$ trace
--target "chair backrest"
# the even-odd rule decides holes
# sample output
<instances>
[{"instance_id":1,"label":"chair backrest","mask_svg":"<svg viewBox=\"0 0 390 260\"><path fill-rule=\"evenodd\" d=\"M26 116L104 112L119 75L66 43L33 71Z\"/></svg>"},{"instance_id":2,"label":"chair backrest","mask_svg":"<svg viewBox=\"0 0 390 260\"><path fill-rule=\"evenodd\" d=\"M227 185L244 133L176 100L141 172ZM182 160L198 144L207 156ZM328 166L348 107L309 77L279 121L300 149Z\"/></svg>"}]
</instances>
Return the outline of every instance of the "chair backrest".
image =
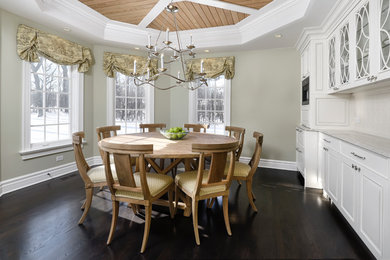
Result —
<instances>
[{"instance_id":1,"label":"chair backrest","mask_svg":"<svg viewBox=\"0 0 390 260\"><path fill-rule=\"evenodd\" d=\"M85 184L87 184L92 183L92 182L88 176L87 173L89 171L90 167L87 163L83 154L82 147L81 148L82 142L82 140L85 136L84 132L76 132L72 134L72 143L75 156L76 164L81 177L83 180Z\"/></svg>"},{"instance_id":2,"label":"chair backrest","mask_svg":"<svg viewBox=\"0 0 390 260\"><path fill-rule=\"evenodd\" d=\"M238 162L241 155L243 147L244 141L245 132L245 128L231 126L227 126L226 125L225 130L228 131L230 137L233 137L239 140L239 145L235 153L235 158Z\"/></svg>"},{"instance_id":3,"label":"chair backrest","mask_svg":"<svg viewBox=\"0 0 390 260\"><path fill-rule=\"evenodd\" d=\"M251 170L248 176L249 177L251 178L256 171L259 164L262 151L263 138L263 134L255 131L253 134L253 136L255 139L255 150L253 155L249 163L250 167L251 165Z\"/></svg>"},{"instance_id":4,"label":"chair backrest","mask_svg":"<svg viewBox=\"0 0 390 260\"><path fill-rule=\"evenodd\" d=\"M115 126L108 126L98 127L96 128L96 132L98 137L98 141L101 141L102 139L114 136L117 136L117 131L120 131L121 127L122 126L113 125ZM99 151L102 159L103 159L104 154L102 150L99 147Z\"/></svg>"},{"instance_id":5,"label":"chair backrest","mask_svg":"<svg viewBox=\"0 0 390 260\"><path fill-rule=\"evenodd\" d=\"M144 200L149 200L151 196L146 177L145 156L143 155L153 153L153 145L151 144L140 145L130 144L119 144L105 143L104 140L99 142L99 146L104 153L104 162L107 184L112 194L115 195L116 191L125 191L135 193L142 193ZM132 156L139 157L140 186L137 187L135 182L133 170L131 166L131 160ZM115 184L110 165L110 154L114 156L114 161L118 182Z\"/></svg>"},{"instance_id":6,"label":"chair backrest","mask_svg":"<svg viewBox=\"0 0 390 260\"><path fill-rule=\"evenodd\" d=\"M200 153L199 159L199 163L197 179L194 193L195 197L199 195L201 190L206 188L220 186L224 187L224 192L230 188L231 181L233 174L235 162L234 157L234 152L237 148L238 144L238 140L237 142L226 144L192 144L192 151ZM210 165L208 178L206 183L202 183L205 165L205 157L208 157L211 153L211 161ZM225 178L225 171L226 163L229 159L229 170L227 175Z\"/></svg>"},{"instance_id":7,"label":"chair backrest","mask_svg":"<svg viewBox=\"0 0 390 260\"><path fill-rule=\"evenodd\" d=\"M184 124L184 128L187 128L190 132L192 128L192 132L201 132L202 128L203 130L203 132L206 133L206 131L209 127L209 125L205 124Z\"/></svg>"},{"instance_id":8,"label":"chair backrest","mask_svg":"<svg viewBox=\"0 0 390 260\"><path fill-rule=\"evenodd\" d=\"M146 132L146 128L148 131L149 132L155 132L158 130L156 129L161 129L166 128L166 124L164 123L158 123L154 124L140 124L140 128L142 129L142 132Z\"/></svg>"}]
</instances>

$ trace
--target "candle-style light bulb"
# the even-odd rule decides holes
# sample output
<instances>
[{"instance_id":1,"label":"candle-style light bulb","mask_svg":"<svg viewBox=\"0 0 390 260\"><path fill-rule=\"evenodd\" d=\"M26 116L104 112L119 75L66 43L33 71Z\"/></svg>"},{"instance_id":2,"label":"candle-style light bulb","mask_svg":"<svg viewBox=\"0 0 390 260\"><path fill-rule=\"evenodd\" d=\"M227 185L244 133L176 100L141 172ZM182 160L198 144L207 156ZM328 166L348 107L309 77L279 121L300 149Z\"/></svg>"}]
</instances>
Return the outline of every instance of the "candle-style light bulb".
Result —
<instances>
[{"instance_id":1,"label":"candle-style light bulb","mask_svg":"<svg viewBox=\"0 0 390 260\"><path fill-rule=\"evenodd\" d=\"M193 45L193 41L192 34L190 36L190 45Z\"/></svg>"},{"instance_id":2,"label":"candle-style light bulb","mask_svg":"<svg viewBox=\"0 0 390 260\"><path fill-rule=\"evenodd\" d=\"M167 28L166 31L166 42L170 41L169 40L169 28Z\"/></svg>"},{"instance_id":3,"label":"candle-style light bulb","mask_svg":"<svg viewBox=\"0 0 390 260\"><path fill-rule=\"evenodd\" d=\"M177 52L175 50L173 56L176 57L177 56Z\"/></svg>"},{"instance_id":4,"label":"candle-style light bulb","mask_svg":"<svg viewBox=\"0 0 390 260\"><path fill-rule=\"evenodd\" d=\"M137 62L138 61L134 60L133 70L133 74L136 74L136 66Z\"/></svg>"},{"instance_id":5,"label":"candle-style light bulb","mask_svg":"<svg viewBox=\"0 0 390 260\"><path fill-rule=\"evenodd\" d=\"M151 44L151 35L148 35L148 45L150 48Z\"/></svg>"},{"instance_id":6,"label":"candle-style light bulb","mask_svg":"<svg viewBox=\"0 0 390 260\"><path fill-rule=\"evenodd\" d=\"M204 62L202 59L201 62L200 72L203 73L203 68L204 70L203 66Z\"/></svg>"},{"instance_id":7,"label":"candle-style light bulb","mask_svg":"<svg viewBox=\"0 0 390 260\"><path fill-rule=\"evenodd\" d=\"M149 81L150 77L150 70L151 69L147 68L147 78Z\"/></svg>"},{"instance_id":8,"label":"candle-style light bulb","mask_svg":"<svg viewBox=\"0 0 390 260\"><path fill-rule=\"evenodd\" d=\"M161 54L161 62L160 60L161 65L161 69L165 68L164 67L164 54Z\"/></svg>"},{"instance_id":9,"label":"candle-style light bulb","mask_svg":"<svg viewBox=\"0 0 390 260\"><path fill-rule=\"evenodd\" d=\"M180 79L180 71L178 71L177 78Z\"/></svg>"}]
</instances>

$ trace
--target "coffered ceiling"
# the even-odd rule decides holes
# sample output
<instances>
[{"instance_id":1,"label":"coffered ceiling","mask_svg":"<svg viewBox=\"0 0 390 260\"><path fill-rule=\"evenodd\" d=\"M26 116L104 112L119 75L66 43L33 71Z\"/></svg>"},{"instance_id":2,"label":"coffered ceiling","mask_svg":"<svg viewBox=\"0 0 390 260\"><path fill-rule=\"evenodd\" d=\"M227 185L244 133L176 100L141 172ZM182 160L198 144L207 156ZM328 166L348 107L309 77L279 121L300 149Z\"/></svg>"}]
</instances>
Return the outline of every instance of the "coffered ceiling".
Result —
<instances>
[{"instance_id":1,"label":"coffered ceiling","mask_svg":"<svg viewBox=\"0 0 390 260\"><path fill-rule=\"evenodd\" d=\"M180 9L176 16L179 30L189 30L234 25L238 23L252 14L256 13L257 10L272 2L272 0L231 0L221 1L209 0L205 1L193 0L180 1L179 0L172 2ZM171 32L176 30L173 17L164 10L157 6L167 2L163 0L79 0L85 5L112 20L135 25L142 25L146 27L159 30L169 28Z\"/></svg>"}]
</instances>

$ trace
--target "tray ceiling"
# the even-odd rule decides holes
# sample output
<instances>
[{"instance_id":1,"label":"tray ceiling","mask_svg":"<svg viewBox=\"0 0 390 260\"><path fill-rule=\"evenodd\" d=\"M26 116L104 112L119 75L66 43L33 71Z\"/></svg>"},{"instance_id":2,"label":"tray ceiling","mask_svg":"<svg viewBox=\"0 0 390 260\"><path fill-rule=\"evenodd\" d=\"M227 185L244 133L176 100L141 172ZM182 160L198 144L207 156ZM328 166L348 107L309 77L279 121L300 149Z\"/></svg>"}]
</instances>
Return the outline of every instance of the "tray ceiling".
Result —
<instances>
[{"instance_id":1,"label":"tray ceiling","mask_svg":"<svg viewBox=\"0 0 390 260\"><path fill-rule=\"evenodd\" d=\"M224 26L229 25L233 25L248 17L248 14L241 13L228 10L186 1L176 3L180 11L176 15L177 22L180 30L187 30L205 28ZM174 21L173 16L168 13L164 11L160 13L160 15L147 27L159 30L163 29L164 31L168 26L171 31L175 31Z\"/></svg>"},{"instance_id":2,"label":"tray ceiling","mask_svg":"<svg viewBox=\"0 0 390 260\"><path fill-rule=\"evenodd\" d=\"M178 1L173 3L178 6L180 11L176 14L179 30L187 30L216 27L231 25L236 24L246 18L259 9L273 1L271 0L228 0L224 1ZM159 9L158 14L153 10L156 5L161 4L159 0L81 0L79 1L111 20L122 22L135 25L140 25L144 20L148 20L143 26L159 30L168 28L172 31L175 31L173 17L164 10ZM154 19L146 19L147 16L152 16Z\"/></svg>"}]
</instances>

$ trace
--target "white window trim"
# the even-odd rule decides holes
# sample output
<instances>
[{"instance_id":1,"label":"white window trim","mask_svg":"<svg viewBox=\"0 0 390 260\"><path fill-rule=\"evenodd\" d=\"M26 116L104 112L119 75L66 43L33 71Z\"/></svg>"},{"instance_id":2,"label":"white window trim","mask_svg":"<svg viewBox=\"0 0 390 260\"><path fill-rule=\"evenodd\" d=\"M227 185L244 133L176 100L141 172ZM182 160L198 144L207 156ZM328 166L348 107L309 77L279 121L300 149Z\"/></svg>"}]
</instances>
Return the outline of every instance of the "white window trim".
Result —
<instances>
[{"instance_id":1,"label":"white window trim","mask_svg":"<svg viewBox=\"0 0 390 260\"><path fill-rule=\"evenodd\" d=\"M31 67L30 62L23 61L22 76L23 74L22 95L22 150L18 152L22 156L22 160L26 160L44 156L63 152L72 150L72 139L56 142L43 144L39 146L32 147L30 143L30 105ZM84 73L79 73L77 70L77 66L72 66L71 81L72 90L71 105L71 133L83 130L83 122L84 108L83 104L84 98Z\"/></svg>"},{"instance_id":2,"label":"white window trim","mask_svg":"<svg viewBox=\"0 0 390 260\"><path fill-rule=\"evenodd\" d=\"M225 91L224 104L225 110L224 108L225 120L225 126L229 126L230 125L231 115L231 80L229 79L225 79ZM190 89L189 94L189 116L188 114L189 123L197 123L196 116L196 91L191 91Z\"/></svg>"},{"instance_id":3,"label":"white window trim","mask_svg":"<svg viewBox=\"0 0 390 260\"><path fill-rule=\"evenodd\" d=\"M107 77L107 125L114 125L115 123L115 89L115 78L113 78ZM146 105L145 109L146 117L146 123L153 123L154 121L154 89L152 86L146 85L145 88L145 96L147 100L146 101L146 102L150 103Z\"/></svg>"}]
</instances>

